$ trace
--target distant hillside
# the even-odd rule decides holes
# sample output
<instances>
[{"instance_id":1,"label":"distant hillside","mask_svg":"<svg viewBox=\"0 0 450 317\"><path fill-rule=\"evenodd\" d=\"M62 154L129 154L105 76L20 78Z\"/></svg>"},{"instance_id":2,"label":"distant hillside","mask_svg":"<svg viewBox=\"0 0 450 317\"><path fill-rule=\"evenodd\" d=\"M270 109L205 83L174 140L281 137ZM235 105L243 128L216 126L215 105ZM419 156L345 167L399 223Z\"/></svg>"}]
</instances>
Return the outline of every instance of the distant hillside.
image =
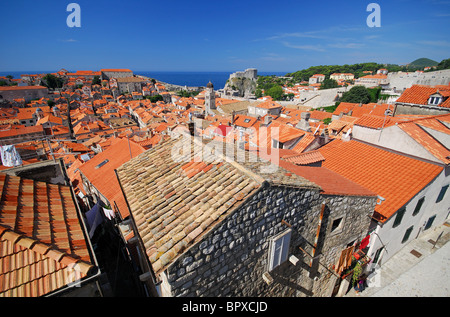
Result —
<instances>
[{"instance_id":1,"label":"distant hillside","mask_svg":"<svg viewBox=\"0 0 450 317\"><path fill-rule=\"evenodd\" d=\"M438 64L439 63L435 61L427 58L420 58L414 61L409 64L410 67L416 67L420 68L432 66L437 66Z\"/></svg>"}]
</instances>

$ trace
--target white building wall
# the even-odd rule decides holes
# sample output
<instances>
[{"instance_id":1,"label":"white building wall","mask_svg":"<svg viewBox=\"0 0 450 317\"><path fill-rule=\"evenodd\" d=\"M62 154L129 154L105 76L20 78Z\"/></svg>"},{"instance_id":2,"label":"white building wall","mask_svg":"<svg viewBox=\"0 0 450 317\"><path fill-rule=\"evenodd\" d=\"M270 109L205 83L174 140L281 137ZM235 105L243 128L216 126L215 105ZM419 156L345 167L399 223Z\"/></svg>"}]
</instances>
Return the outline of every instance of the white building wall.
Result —
<instances>
[{"instance_id":1,"label":"white building wall","mask_svg":"<svg viewBox=\"0 0 450 317\"><path fill-rule=\"evenodd\" d=\"M431 230L435 227L445 222L449 215L450 207L450 187L447 191L442 201L436 204L436 200L442 187L450 183L449 167L447 171L443 170L436 179L423 189L406 204L406 210L401 222L397 227L393 228L397 213L395 214L383 224L378 226L375 234L371 234L370 247L368 253L369 257L373 259L377 250L384 246L383 250L377 264L372 264L368 266L368 270L375 269L377 265L382 265L411 241L415 239L424 232L425 225L430 217L436 215L433 225L427 230ZM423 196L425 199L423 204L417 215L412 215L416 207L418 202ZM401 242L407 230L413 225L413 229L407 241Z\"/></svg>"},{"instance_id":2,"label":"white building wall","mask_svg":"<svg viewBox=\"0 0 450 317\"><path fill-rule=\"evenodd\" d=\"M387 127L382 130L375 129L354 125L352 132L353 138L359 140L388 149L392 149L398 152L404 153L415 157L419 157L432 162L441 163L438 159L425 149L416 141L400 128L396 125Z\"/></svg>"}]
</instances>

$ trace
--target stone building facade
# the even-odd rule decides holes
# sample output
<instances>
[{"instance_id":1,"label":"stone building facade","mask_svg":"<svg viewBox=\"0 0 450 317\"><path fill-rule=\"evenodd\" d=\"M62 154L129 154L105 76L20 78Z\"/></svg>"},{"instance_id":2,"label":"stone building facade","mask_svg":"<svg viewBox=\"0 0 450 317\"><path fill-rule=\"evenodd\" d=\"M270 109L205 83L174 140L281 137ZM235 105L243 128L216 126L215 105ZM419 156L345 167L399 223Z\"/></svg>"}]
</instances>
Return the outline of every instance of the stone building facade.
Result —
<instances>
[{"instance_id":1,"label":"stone building facade","mask_svg":"<svg viewBox=\"0 0 450 317\"><path fill-rule=\"evenodd\" d=\"M113 78L120 78L127 77L131 77L133 76L133 72L131 70L127 69L102 69L101 72L101 79L104 80L109 80Z\"/></svg>"},{"instance_id":2,"label":"stone building facade","mask_svg":"<svg viewBox=\"0 0 450 317\"><path fill-rule=\"evenodd\" d=\"M161 296L193 296L197 297L234 296L330 296L339 278L333 267L344 249L365 237L376 202L375 194L328 171L299 168L288 169L288 164L281 164L275 171L262 173L261 167L268 162L249 159L251 154L245 150L246 162L212 160L204 159L211 154L204 149L203 161L198 161L192 152L185 156L177 156L180 149L185 150L190 141L173 139L163 143L131 160L117 169L117 176L129 206L133 230L136 237L137 254L144 255L138 260L144 273L141 278L152 292ZM332 181L339 184L334 192L328 184L332 176L338 177ZM357 188L348 192L338 189L341 184L343 188ZM316 171L321 173L324 178L315 178ZM192 148L202 145L194 141ZM302 171L306 173L307 178L301 176ZM315 260L310 263L311 255Z\"/></svg>"},{"instance_id":3,"label":"stone building facade","mask_svg":"<svg viewBox=\"0 0 450 317\"><path fill-rule=\"evenodd\" d=\"M165 273L166 278L163 287L170 291L165 295L196 297L234 296L257 297L276 297L331 296L338 275L332 268L343 249L363 236L367 231L372 210L375 203L374 198L322 196L318 190L301 190L285 187L267 186L215 228L196 245L183 254ZM274 281L270 286L263 280L263 274L268 271L269 253L272 238L291 230L289 254L301 260L295 265L288 260L269 272ZM309 267L310 257L303 253L299 247L311 254L316 232L323 200L326 205L317 253L318 259ZM333 221L344 217L342 227L332 232Z\"/></svg>"},{"instance_id":4,"label":"stone building facade","mask_svg":"<svg viewBox=\"0 0 450 317\"><path fill-rule=\"evenodd\" d=\"M37 99L46 98L48 97L48 91L47 87L39 86L7 86L3 87L0 87L0 102L5 101L12 101L15 99L25 99L26 102Z\"/></svg>"},{"instance_id":5,"label":"stone building facade","mask_svg":"<svg viewBox=\"0 0 450 317\"><path fill-rule=\"evenodd\" d=\"M207 85L205 95L205 110L207 114L213 114L215 113L211 110L215 110L216 109L216 105L214 87L213 85L210 81Z\"/></svg>"},{"instance_id":6,"label":"stone building facade","mask_svg":"<svg viewBox=\"0 0 450 317\"><path fill-rule=\"evenodd\" d=\"M142 87L144 82L145 81L140 78L134 77L119 77L121 78L117 78L117 82L119 93L128 93L130 94L134 92L142 93Z\"/></svg>"}]
</instances>

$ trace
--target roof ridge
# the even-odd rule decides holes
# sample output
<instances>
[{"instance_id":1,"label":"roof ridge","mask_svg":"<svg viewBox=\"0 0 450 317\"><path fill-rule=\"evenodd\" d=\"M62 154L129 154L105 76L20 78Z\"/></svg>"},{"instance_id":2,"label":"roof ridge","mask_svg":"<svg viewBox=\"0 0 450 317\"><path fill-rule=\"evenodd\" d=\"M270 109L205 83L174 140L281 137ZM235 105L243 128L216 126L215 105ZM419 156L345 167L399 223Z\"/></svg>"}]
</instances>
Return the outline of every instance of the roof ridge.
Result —
<instances>
[{"instance_id":1,"label":"roof ridge","mask_svg":"<svg viewBox=\"0 0 450 317\"><path fill-rule=\"evenodd\" d=\"M449 116L450 114L450 113L446 113L444 114L432 115L430 116L418 118L413 118L409 120L399 122L399 124L408 123L412 122L415 123L417 121L433 119L435 119L439 121L437 118L440 117Z\"/></svg>"},{"instance_id":2,"label":"roof ridge","mask_svg":"<svg viewBox=\"0 0 450 317\"><path fill-rule=\"evenodd\" d=\"M77 265L81 268L81 272L87 274L90 269L94 267L91 263L86 262L80 259L75 258L67 253L61 251L52 245L45 244L36 239L32 238L20 233L18 233L12 229L0 223L0 238L3 237L3 239L10 241L13 245L17 244L22 247L28 249L37 253L43 256L47 257L68 267L73 267Z\"/></svg>"}]
</instances>

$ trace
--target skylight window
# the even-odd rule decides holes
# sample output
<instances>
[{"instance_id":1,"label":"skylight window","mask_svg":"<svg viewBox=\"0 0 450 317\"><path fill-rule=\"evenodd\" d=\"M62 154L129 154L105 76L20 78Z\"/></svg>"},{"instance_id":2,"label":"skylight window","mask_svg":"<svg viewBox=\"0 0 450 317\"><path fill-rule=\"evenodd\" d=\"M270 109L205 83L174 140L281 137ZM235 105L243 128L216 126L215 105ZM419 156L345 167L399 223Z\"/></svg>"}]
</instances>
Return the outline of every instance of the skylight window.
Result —
<instances>
[{"instance_id":1,"label":"skylight window","mask_svg":"<svg viewBox=\"0 0 450 317\"><path fill-rule=\"evenodd\" d=\"M96 166L95 169L101 168L103 166L110 161L107 159L105 160Z\"/></svg>"}]
</instances>

